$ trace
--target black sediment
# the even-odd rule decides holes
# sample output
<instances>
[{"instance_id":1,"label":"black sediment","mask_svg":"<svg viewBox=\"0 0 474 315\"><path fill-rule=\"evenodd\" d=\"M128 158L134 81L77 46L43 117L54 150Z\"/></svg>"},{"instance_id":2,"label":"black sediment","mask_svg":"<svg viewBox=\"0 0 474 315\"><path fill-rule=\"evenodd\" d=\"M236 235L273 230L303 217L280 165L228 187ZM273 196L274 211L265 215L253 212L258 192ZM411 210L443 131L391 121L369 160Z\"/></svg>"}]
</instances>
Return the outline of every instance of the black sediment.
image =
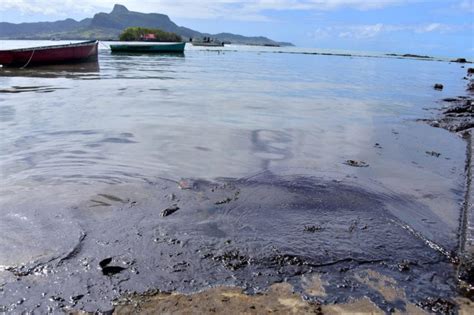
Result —
<instances>
[{"instance_id":1,"label":"black sediment","mask_svg":"<svg viewBox=\"0 0 474 315\"><path fill-rule=\"evenodd\" d=\"M443 228L443 221L417 201L385 190L331 179L306 176L280 176L267 171L251 178L217 180L213 182L197 179L185 179L177 182L166 179L155 179L142 186L112 187L113 191L101 191L74 207L74 219L81 228L79 241L72 243L69 250L45 260L24 261L0 270L0 312L55 312L74 309L92 312L112 312L114 300L132 293L161 292L175 292L194 293L213 286L238 286L250 293L262 292L275 283L285 281L291 283L297 292L309 300L325 303L338 303L367 296L387 313L400 306L400 301L389 301L357 278L358 274L369 268L395 279L410 301L433 312L450 313L455 307L452 299L458 296L456 274L466 295L471 296L474 270L472 246L467 243L471 214L473 104L471 97L457 97L445 101L450 104L431 125L463 134L467 142L466 167L466 189L460 217L459 242L453 245L441 236L437 239L426 237ZM301 276L314 273L325 274L327 298L322 299L306 295L301 285ZM430 220L430 225L417 224L413 214ZM350 166L367 167L365 162L349 160L345 163ZM436 151L426 153L438 158ZM139 201L135 196L144 196Z\"/></svg>"},{"instance_id":2,"label":"black sediment","mask_svg":"<svg viewBox=\"0 0 474 315\"><path fill-rule=\"evenodd\" d=\"M391 277L404 289L409 300L420 305L436 298L449 302L456 294L455 268L446 253L455 249L441 239L429 244L423 236L423 227L417 227L417 235L407 229L407 223L400 219L391 209L411 214L414 209L433 222L425 228L441 229L442 221L417 201L376 188L363 187L330 179L304 176L280 176L267 171L251 178L222 180L211 182L200 180L186 180L186 185L158 179L141 187L112 187L113 191L99 191L91 200L105 195L118 197L109 199L111 206L98 206L88 201L74 207L75 219L84 230L79 245L73 243L69 251L55 259L39 263L32 272L21 273L11 272L12 280L1 281L0 310L7 312L43 312L70 309L98 312L112 311L113 301L133 292L140 294L151 291L191 293L219 285L241 287L248 293L263 292L275 283L286 281L293 285L296 291L306 296L301 285L301 276L317 272L325 275L327 282L325 303L340 303L352 298L369 297L386 311L399 306L400 301L387 301L378 293L357 279L358 274L369 268ZM160 209L169 209L170 195L180 209L167 216L162 216ZM23 270L21 262L11 270ZM147 196L141 200L134 199L136 195ZM315 297L307 296L307 299L317 301ZM441 244L439 248L431 244Z\"/></svg>"},{"instance_id":3,"label":"black sediment","mask_svg":"<svg viewBox=\"0 0 474 315\"><path fill-rule=\"evenodd\" d=\"M460 286L464 295L472 299L474 295L474 245L468 240L472 237L470 229L474 228L474 207L472 203L472 170L473 166L472 155L473 145L471 132L467 132L463 135L467 142L466 157L466 184L464 201L462 207L460 223L459 244L459 248L458 255L460 259L458 271L458 277L460 280Z\"/></svg>"},{"instance_id":4,"label":"black sediment","mask_svg":"<svg viewBox=\"0 0 474 315\"><path fill-rule=\"evenodd\" d=\"M442 109L440 114L437 118L425 120L432 126L446 129L446 130L457 133L466 141L466 155L465 174L466 180L464 198L460 211L459 240L457 255L458 265L458 277L460 281L460 287L464 295L470 298L474 296L474 244L471 243L474 236L471 231L474 227L474 209L472 193L473 147L474 110L474 100L472 97L474 79L467 79L474 74L474 68L467 68L467 77L464 78L469 80L466 89L467 95L463 96L444 98L442 102L450 104ZM454 62L467 62L463 59L459 59Z\"/></svg>"}]
</instances>

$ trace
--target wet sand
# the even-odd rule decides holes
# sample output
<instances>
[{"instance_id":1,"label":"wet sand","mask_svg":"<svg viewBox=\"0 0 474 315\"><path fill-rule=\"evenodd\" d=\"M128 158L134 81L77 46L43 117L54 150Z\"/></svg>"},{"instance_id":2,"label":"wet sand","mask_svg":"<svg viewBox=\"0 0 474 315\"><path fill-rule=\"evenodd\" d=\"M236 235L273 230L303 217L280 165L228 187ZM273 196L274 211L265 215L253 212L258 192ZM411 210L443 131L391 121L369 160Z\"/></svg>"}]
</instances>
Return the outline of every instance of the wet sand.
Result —
<instances>
[{"instance_id":1,"label":"wet sand","mask_svg":"<svg viewBox=\"0 0 474 315\"><path fill-rule=\"evenodd\" d=\"M219 287L210 289L191 295L157 293L148 295L133 295L125 297L117 301L114 314L214 314L262 314L266 313L279 314L387 314L367 297L351 299L344 303L330 304L323 304L317 300L311 301L302 298L300 294L295 293L294 288L288 283L273 284L266 292L254 295L245 294L238 288ZM429 314L430 312L418 306L407 301L405 293L397 284L395 280L388 278L370 270L362 272L361 280L389 300L398 300L401 306L391 309L389 313L400 314ZM306 275L313 278L305 289L305 293L312 296L325 297L324 286L320 279L320 275ZM474 303L467 298L457 298L458 314L464 315L471 314L474 307ZM448 313L449 311L440 305L439 308L430 310L439 313Z\"/></svg>"},{"instance_id":2,"label":"wet sand","mask_svg":"<svg viewBox=\"0 0 474 315\"><path fill-rule=\"evenodd\" d=\"M214 182L188 179L179 181L159 180L142 187L118 186L91 196L89 200L70 209L75 221L50 222L67 230L66 237L49 244L35 244L34 248L39 251L43 248L56 249L35 257L24 256L20 253L5 259L16 259L0 272L2 283L2 301L7 302L4 310L32 309L40 312L50 309L74 309L92 312L114 310L113 302L128 292L198 292L214 286L231 286L244 289L246 293L253 294L264 292L275 283L286 282L301 296L320 304L348 303L353 300L369 299L385 312L396 309L405 310L411 303L433 310L443 307L448 313L456 309L457 286L454 248L443 247L425 238L421 226L416 232L396 215L424 208L415 200L386 191L382 187L362 188L338 180L303 176L284 176L265 172L246 179L224 179ZM373 283L373 275L404 290L403 294ZM320 274L323 285L309 290L314 273ZM423 216L436 226L437 215L425 209ZM208 294L215 295L217 289Z\"/></svg>"}]
</instances>

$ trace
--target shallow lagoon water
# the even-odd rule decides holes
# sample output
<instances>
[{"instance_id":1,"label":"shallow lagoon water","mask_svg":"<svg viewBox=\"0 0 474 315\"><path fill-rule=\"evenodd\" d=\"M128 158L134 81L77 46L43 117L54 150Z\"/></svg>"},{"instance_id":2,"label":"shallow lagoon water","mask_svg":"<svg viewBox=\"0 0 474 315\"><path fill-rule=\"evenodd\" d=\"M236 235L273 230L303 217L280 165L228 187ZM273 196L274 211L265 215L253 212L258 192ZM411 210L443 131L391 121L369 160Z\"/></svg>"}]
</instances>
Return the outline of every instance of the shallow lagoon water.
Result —
<instances>
[{"instance_id":1,"label":"shallow lagoon water","mask_svg":"<svg viewBox=\"0 0 474 315\"><path fill-rule=\"evenodd\" d=\"M413 227L420 242L432 242L441 248L442 254L456 249L460 205L464 192L465 142L459 137L415 120L433 116L441 98L463 94L462 78L465 72L459 65L445 62L390 58L350 57L276 53L266 47L264 54L256 49L202 50L191 47L181 56L113 55L102 45L99 64L75 67L14 70L0 69L0 115L1 219L0 264L4 270L13 266L35 267L33 262L62 259L76 249L86 235L99 240L96 229L106 228L108 220L119 227L130 214L122 211L133 201L147 204L135 218L138 229L153 234L160 223L150 219L149 230L145 229L149 210L154 207L160 210L168 205L159 201L169 195L180 179L187 178L214 181L219 178L251 178L256 174L268 174L259 180L263 188L271 176L305 176L322 185L335 182L359 189L354 200L366 197L367 207L355 204L362 219L373 215L379 201L385 213L399 225ZM212 218L196 209L188 217L196 219L196 237L203 238L203 243L216 239L221 241L230 236L246 245L249 241L244 224L240 232L225 231L226 224L249 221L248 230L271 243L278 243L274 235L265 235L265 230L254 227L270 214L271 207L282 208L282 203L261 196L277 196L279 191L260 189L230 213ZM282 240L281 249L300 248L293 256L308 250L299 236L291 235L283 217L268 222L267 231L281 228ZM295 225L311 224L312 215L298 213L292 205L287 210ZM244 210L260 198L266 210L256 216ZM126 281L129 290L149 289L158 281L152 277L148 287L136 288L137 279ZM370 167L356 168L343 164L347 160L364 160ZM3 271L0 278L6 287L14 291L9 272ZM338 258L345 257L349 247L342 241ZM159 259L152 255L137 265L147 269L150 265L149 259ZM161 228L181 235L178 227L172 224ZM443 92L433 90L432 85L437 82L445 84ZM192 225L182 225L183 233L192 234ZM83 255L100 256L91 246ZM358 216L352 212L347 218L348 227ZM141 242L121 237L120 242L130 241L136 247ZM121 256L115 247L107 256ZM105 243L115 234L104 232ZM340 192L334 186L327 198ZM440 152L440 157L429 155L427 151ZM213 281L201 278L200 286ZM4 294L0 299L10 303L11 299ZM22 290L18 290L14 298L21 298ZM310 258L317 261L319 256L312 253ZM165 289L185 288L171 285ZM256 249L248 249L247 258ZM19 44L2 41L2 45ZM154 186L161 193L154 195Z\"/></svg>"}]
</instances>

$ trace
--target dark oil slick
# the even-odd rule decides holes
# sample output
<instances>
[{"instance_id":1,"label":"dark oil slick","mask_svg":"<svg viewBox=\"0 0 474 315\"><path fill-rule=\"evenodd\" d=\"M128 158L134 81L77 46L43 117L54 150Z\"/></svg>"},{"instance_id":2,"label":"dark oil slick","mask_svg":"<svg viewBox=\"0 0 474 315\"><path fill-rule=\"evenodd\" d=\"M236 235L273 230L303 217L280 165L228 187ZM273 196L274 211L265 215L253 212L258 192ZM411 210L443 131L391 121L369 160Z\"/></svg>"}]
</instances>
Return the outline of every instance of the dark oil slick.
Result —
<instances>
[{"instance_id":1,"label":"dark oil slick","mask_svg":"<svg viewBox=\"0 0 474 315\"><path fill-rule=\"evenodd\" d=\"M440 128L433 128L420 119L453 131L466 131L472 124L472 104L462 97L466 92L461 79L467 72L457 64L399 56L370 56L363 54L243 47L220 50L188 49L183 56L112 55L102 46L99 63L60 67L16 70L0 69L0 311L11 312L111 311L119 300L136 293L170 292L193 293L221 285L242 288L245 293L274 292L275 283L285 282L303 299L323 306L368 297L383 311L410 310L411 304L429 311L443 313L456 312L457 275L463 223L459 223L466 203L466 139ZM396 282L405 295L386 296L377 289L373 277L389 283ZM324 283L324 297L307 290L308 280L316 273ZM437 122L433 121L444 103L452 104ZM438 82L444 85L440 92L432 88ZM470 277L467 267L463 278Z\"/></svg>"},{"instance_id":2,"label":"dark oil slick","mask_svg":"<svg viewBox=\"0 0 474 315\"><path fill-rule=\"evenodd\" d=\"M330 284L325 288L329 295L327 302L344 301L349 297L370 296L387 310L397 306L397 302L386 302L354 277L358 271L368 267L390 275L404 287L410 299L417 302L432 298L435 291L438 298L449 299L455 292L454 269L448 256L405 228L406 224L390 211L389 207L398 207L399 212L422 206L413 201L389 193L366 189L332 180L314 177L280 176L267 172L246 179L214 181L195 180L192 189L183 190L174 182L162 180L140 187L117 186L96 196L109 196L112 192L121 197L107 198L114 206L83 203L69 210L80 238L67 240L53 237L44 240L48 244L44 249L57 248L55 255L35 260L17 261L3 271L2 300L4 310L35 309L42 311L52 308L73 307L90 311L111 309L111 301L128 292L145 292L151 290L193 292L215 285L230 285L242 287L251 293L256 293L277 282L289 281L302 291L299 281L301 275L317 272L326 274ZM169 197L173 193L180 211L163 215L162 208L170 204ZM133 189L139 189L147 198L135 199ZM308 224L322 228L316 229L308 228ZM178 209L177 205L167 209Z\"/></svg>"}]
</instances>

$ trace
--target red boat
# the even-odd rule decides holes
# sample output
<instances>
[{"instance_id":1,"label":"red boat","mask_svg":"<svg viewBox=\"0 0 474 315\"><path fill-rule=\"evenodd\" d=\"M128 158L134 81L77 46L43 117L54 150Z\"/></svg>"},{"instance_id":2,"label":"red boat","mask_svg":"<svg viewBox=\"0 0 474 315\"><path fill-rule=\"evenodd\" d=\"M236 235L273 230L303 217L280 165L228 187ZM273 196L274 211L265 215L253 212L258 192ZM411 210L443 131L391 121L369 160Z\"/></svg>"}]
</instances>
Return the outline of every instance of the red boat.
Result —
<instances>
[{"instance_id":1,"label":"red boat","mask_svg":"<svg viewBox=\"0 0 474 315\"><path fill-rule=\"evenodd\" d=\"M74 63L88 61L96 61L98 57L98 41L89 41L85 42L62 45L58 45L38 47L18 49L8 50L0 50L0 65L7 67L19 67L23 68L31 66L35 66L51 64L59 64Z\"/></svg>"}]
</instances>

